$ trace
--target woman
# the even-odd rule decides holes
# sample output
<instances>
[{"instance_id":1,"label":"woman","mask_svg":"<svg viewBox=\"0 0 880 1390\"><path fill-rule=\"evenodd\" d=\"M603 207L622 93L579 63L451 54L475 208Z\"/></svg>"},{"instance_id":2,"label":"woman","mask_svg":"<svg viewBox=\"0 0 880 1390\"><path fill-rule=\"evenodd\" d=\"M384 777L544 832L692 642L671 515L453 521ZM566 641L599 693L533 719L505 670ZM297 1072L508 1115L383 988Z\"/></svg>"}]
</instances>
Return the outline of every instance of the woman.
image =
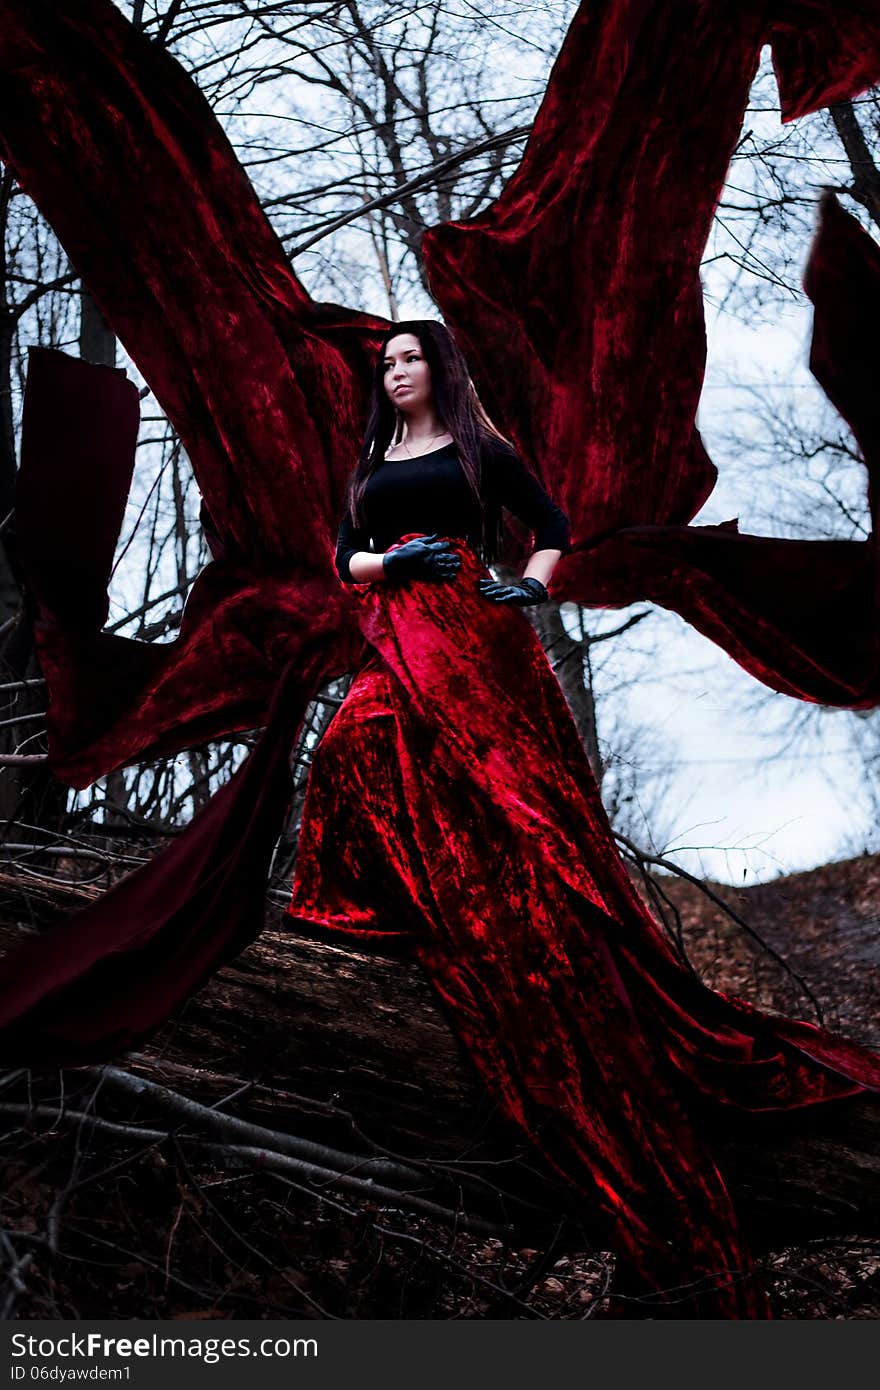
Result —
<instances>
[{"instance_id":1,"label":"woman","mask_svg":"<svg viewBox=\"0 0 880 1390\"><path fill-rule=\"evenodd\" d=\"M769 1317L725 1184L699 1129L714 1112L773 1111L851 1096L880 1084L880 1058L808 1024L776 1018L700 984L640 900L614 848L612 832L565 700L533 629L518 607L540 602L569 537L566 518L487 419L450 333L438 323L400 322L387 334L376 366L371 414L338 536L337 570L350 587L369 654L316 752L309 779L289 915L303 924L360 939L407 938L491 1092L556 1169L584 1194L629 1278L657 1316ZM485 563L499 557L501 508L506 506L535 532L535 547L517 584L494 583Z\"/></svg>"},{"instance_id":2,"label":"woman","mask_svg":"<svg viewBox=\"0 0 880 1390\"><path fill-rule=\"evenodd\" d=\"M505 596L491 583L485 594L498 602L535 603L547 598L546 584L570 536L568 522L490 422L476 396L463 359L447 329L429 320L394 329L377 361L373 406L362 456L351 482L347 512L339 532L336 567L343 581L363 582L416 576L452 579L460 566L448 543L431 536L427 542L411 542L403 554L377 555L369 550L369 531L373 518L380 537L397 539L399 527L433 519L448 534L468 534L488 561L498 560L501 503L534 526L540 538L525 573L526 585L513 586ZM415 477L409 464L415 458L431 458ZM376 472L382 460L405 466ZM484 513L490 508L478 533L476 511ZM461 529L469 521L470 533Z\"/></svg>"}]
</instances>

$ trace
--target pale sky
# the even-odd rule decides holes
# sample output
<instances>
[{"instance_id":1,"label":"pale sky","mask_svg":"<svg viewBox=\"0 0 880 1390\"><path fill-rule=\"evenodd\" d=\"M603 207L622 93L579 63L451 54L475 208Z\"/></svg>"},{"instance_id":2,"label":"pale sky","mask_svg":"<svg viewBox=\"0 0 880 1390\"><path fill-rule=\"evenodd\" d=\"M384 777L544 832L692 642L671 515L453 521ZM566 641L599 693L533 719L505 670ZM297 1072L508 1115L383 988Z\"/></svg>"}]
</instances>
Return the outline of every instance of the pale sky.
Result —
<instances>
[{"instance_id":1,"label":"pale sky","mask_svg":"<svg viewBox=\"0 0 880 1390\"><path fill-rule=\"evenodd\" d=\"M653 679L635 687L626 703L633 715L667 737L677 766L666 804L673 812L674 835L667 844L683 867L738 885L764 881L785 873L816 866L851 852L844 837L876 835L861 797L847 736L858 717L846 711L831 711L817 721L817 732L774 759L773 754L785 745L785 731L802 703L768 691L761 711L754 711L755 695L764 688L719 649L672 614L657 614L661 627ZM822 395L806 367L811 313L807 304L790 308L776 325L751 330L727 316L718 321L707 311L709 362L698 423L720 476L715 491L694 521L709 524L739 515L741 530L767 534L766 527L750 524L750 489L756 482L725 472L723 438L726 413L737 403L738 391L725 382L744 383L775 377L796 388L804 410ZM679 679L677 672L705 668Z\"/></svg>"}]
</instances>

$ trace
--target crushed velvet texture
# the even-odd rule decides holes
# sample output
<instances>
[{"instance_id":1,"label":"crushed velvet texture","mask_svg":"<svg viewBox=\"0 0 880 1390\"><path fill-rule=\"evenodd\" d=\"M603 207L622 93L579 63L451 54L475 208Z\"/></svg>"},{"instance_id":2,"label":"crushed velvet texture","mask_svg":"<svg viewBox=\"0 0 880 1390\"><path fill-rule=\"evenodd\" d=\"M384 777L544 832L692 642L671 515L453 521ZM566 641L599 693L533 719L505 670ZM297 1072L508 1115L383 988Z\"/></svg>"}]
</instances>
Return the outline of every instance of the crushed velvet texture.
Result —
<instances>
[{"instance_id":1,"label":"crushed velvet texture","mask_svg":"<svg viewBox=\"0 0 880 1390\"><path fill-rule=\"evenodd\" d=\"M358 586L359 621L371 651L317 752L310 776L289 915L298 926L364 941L397 935L419 958L470 1055L507 1115L603 1217L603 1230L621 1256L655 1294L692 1279L700 1283L699 1297L672 1295L665 1312L683 1316L762 1317L766 1311L724 1183L694 1117L702 1110L772 1112L853 1096L864 1087L880 1087L880 1057L814 1026L772 1016L703 986L675 952L636 892L616 852L601 800L567 706L533 629L518 609L486 603L476 585L487 572L463 540L450 538L463 560L454 583Z\"/></svg>"},{"instance_id":2,"label":"crushed velvet texture","mask_svg":"<svg viewBox=\"0 0 880 1390\"><path fill-rule=\"evenodd\" d=\"M521 165L496 203L473 221L430 230L424 251L441 308L470 353L473 371L500 423L572 518L575 546L554 574L553 596L599 606L652 598L678 611L767 685L805 698L860 707L878 699L875 636L859 615L854 643L839 641L841 612L862 614L875 585L872 547L775 542L685 525L704 499L715 476L693 426L705 354L698 274L699 259L762 41L773 41L788 116L826 99L854 95L880 74L872 2L849 0L830 8L819 0L617 0L582 5L571 24ZM179 640L157 649L68 623L74 592L63 615L43 604L36 635L50 691L51 757L58 773L77 787L131 761L250 726L264 714L277 676L306 629L336 635L326 673L349 666L358 640L331 566L345 480L360 442L370 354L385 321L310 299L297 280L222 129L192 80L171 56L134 29L109 0L60 7L47 0L0 0L0 153L37 203L182 437L204 496L206 528L219 564L199 575L187 602ZM65 456L41 443L27 450L36 489L49 498ZM109 512L67 539L84 553L113 520L117 504L112 483L103 501ZM821 628L804 617L803 575L832 620ZM79 475L101 503L85 457ZM843 291L849 317L858 318L859 300ZM126 440L115 455L127 477Z\"/></svg>"},{"instance_id":3,"label":"crushed velvet texture","mask_svg":"<svg viewBox=\"0 0 880 1390\"><path fill-rule=\"evenodd\" d=\"M203 494L216 564L200 573L189 595L178 640L158 647L99 632L92 603L71 622L82 597L77 578L96 542L118 523L117 490L130 475L129 435L119 426L118 401L128 388L104 382L104 407L58 378L56 400L46 372L28 385L33 403L22 440L22 466L35 494L52 503L59 478L75 463L78 482L95 498L95 510L64 532L65 513L57 512L70 587L63 612L54 609L47 579L35 576L46 560L38 516L17 538L41 603L35 635L50 694L50 753L56 773L77 787L128 763L261 723L281 670L304 641L336 634L324 676L349 666L358 642L333 570L333 546L345 485L362 427L370 365L386 320L311 300L301 287L224 132L197 86L174 59L133 27L109 0L86 0L71 9L43 0L0 0L0 152L47 219L180 435ZM91 447L71 459L66 444L77 429L86 429ZM119 478L109 480L103 460L113 458ZM44 412L49 418L46 433L34 427Z\"/></svg>"},{"instance_id":4,"label":"crushed velvet texture","mask_svg":"<svg viewBox=\"0 0 880 1390\"><path fill-rule=\"evenodd\" d=\"M216 528L233 554L253 567L293 560L330 567L332 539L364 409L368 366L386 320L311 300L298 281L219 122L198 87L168 53L131 25L110 0L88 0L66 7L49 0L0 0L0 151L52 226L116 334L130 353L181 437Z\"/></svg>"},{"instance_id":5,"label":"crushed velvet texture","mask_svg":"<svg viewBox=\"0 0 880 1390\"><path fill-rule=\"evenodd\" d=\"M787 121L829 105L847 100L877 81L880 64L880 24L876 0L771 0L769 7L769 38L780 95L783 119Z\"/></svg>"},{"instance_id":6,"label":"crushed velvet texture","mask_svg":"<svg viewBox=\"0 0 880 1390\"><path fill-rule=\"evenodd\" d=\"M579 540L629 524L687 522L710 493L716 475L694 426L706 349L698 266L760 53L763 5L747 0L619 0L613 4L582 3L571 24L519 166L496 201L473 220L428 228L422 243L432 290L469 359L478 389L546 483L553 483Z\"/></svg>"},{"instance_id":7,"label":"crushed velvet texture","mask_svg":"<svg viewBox=\"0 0 880 1390\"><path fill-rule=\"evenodd\" d=\"M48 733L53 771L71 786L85 787L104 771L235 730L255 727L265 720L268 700L287 661L298 658L312 688L357 662L363 646L344 589L323 569L292 561L272 572L256 573L242 561L214 560L201 571L187 597L179 633L171 642L150 643L99 630L107 616L107 587L132 472L137 425L137 391L122 373L79 361L53 349L30 350L17 490L17 541L34 619L42 669L49 688Z\"/></svg>"},{"instance_id":8,"label":"crushed velvet texture","mask_svg":"<svg viewBox=\"0 0 880 1390\"><path fill-rule=\"evenodd\" d=\"M739 534L735 520L716 527L627 527L593 544L581 541L557 568L552 587L553 596L617 604L648 598L673 610L714 641L767 686L800 698L843 707L870 708L880 701L880 626L878 604L877 498L880 485L880 409L876 382L880 379L880 349L875 326L880 310L880 248L830 193L823 198L819 225L806 270L805 285L814 305L810 366L821 386L853 431L864 459L872 532L865 541L794 541Z\"/></svg>"},{"instance_id":9,"label":"crushed velvet texture","mask_svg":"<svg viewBox=\"0 0 880 1390\"><path fill-rule=\"evenodd\" d=\"M467 351L478 388L571 517L574 535L584 542L624 525L687 523L710 493L715 475L694 425L706 354L699 265L763 43L778 44L777 63L788 117L859 91L880 77L880 31L875 0L798 0L770 5L765 0L593 0L580 6L569 28L521 162L496 201L472 220L429 228L422 240L427 269L438 304ZM566 589L563 566L557 585Z\"/></svg>"},{"instance_id":10,"label":"crushed velvet texture","mask_svg":"<svg viewBox=\"0 0 880 1390\"><path fill-rule=\"evenodd\" d=\"M97 905L9 959L0 999L0 1052L12 1061L102 1058L148 1030L258 929L265 871L283 811L285 764L304 698L322 677L369 657L315 765L292 916L354 933L389 929L376 915L388 872L396 886L394 929L405 932L480 1071L511 1117L603 1215L618 1251L648 1289L702 1276L700 1314L759 1318L766 1312L722 1179L691 1118L691 1104L758 1111L828 1101L877 1083L877 1059L845 1041L708 992L685 971L628 884L562 698L523 614L475 599L476 560L462 567L469 602L454 612L440 589L344 595L331 569L343 488L362 430L370 354L385 323L306 296L207 102L174 59L134 30L108 0L0 0L0 151L47 219L182 437L204 496L215 558L192 587L177 640L151 646L100 632L105 574L132 461L131 390L102 369L80 399L59 353L31 384L56 426L36 429L32 395L22 447L23 486L51 512L70 433L84 428L75 467L98 504L74 529L50 523L62 555L40 544L38 506L19 525L49 690L53 767L79 787L115 766L259 722L277 691L260 749L171 849ZM687 528L715 477L693 425L705 354L697 265L763 39L774 39L789 112L856 93L880 73L864 2L835 5L833 36L819 0L612 0L581 6L555 68L521 167L496 204L472 223L433 229L425 249L440 308L457 331L491 410L572 517L575 548L554 574L553 595L602 606L650 596L676 609L771 686L842 705L877 702L874 547L767 542L723 528ZM866 379L847 368L845 337L863 310L850 285L873 282L876 247L834 214L822 252L838 287L824 307L818 359L847 418L869 416ZM361 754L366 816L358 827L321 770L346 756ZM335 816L360 850L332 886L325 833ZM834 624L817 648L804 613L804 569ZM376 804L370 757L384 760L383 803ZM53 401L53 378L63 385L64 419Z\"/></svg>"},{"instance_id":11,"label":"crushed velvet texture","mask_svg":"<svg viewBox=\"0 0 880 1390\"><path fill-rule=\"evenodd\" d=\"M66 1066L109 1059L146 1038L225 962L236 957L264 926L265 879L290 796L289 746L303 714L321 652L314 648L288 663L278 682L261 739L230 780L164 851L91 903L5 956L0 984L0 1061L3 1065Z\"/></svg>"}]
</instances>

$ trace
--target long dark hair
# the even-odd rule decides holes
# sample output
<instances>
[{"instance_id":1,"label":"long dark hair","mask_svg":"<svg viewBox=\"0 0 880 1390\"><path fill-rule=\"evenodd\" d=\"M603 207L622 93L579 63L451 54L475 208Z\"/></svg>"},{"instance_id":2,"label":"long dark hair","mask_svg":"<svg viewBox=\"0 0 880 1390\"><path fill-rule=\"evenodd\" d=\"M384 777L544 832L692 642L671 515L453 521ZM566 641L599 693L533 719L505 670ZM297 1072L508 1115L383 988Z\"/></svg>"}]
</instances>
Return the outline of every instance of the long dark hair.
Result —
<instances>
[{"instance_id":1,"label":"long dark hair","mask_svg":"<svg viewBox=\"0 0 880 1390\"><path fill-rule=\"evenodd\" d=\"M394 323L384 337L375 363L369 413L362 450L348 484L347 505L354 526L365 525L363 502L367 481L391 446L403 437L404 417L389 398L384 387L384 358L388 342L403 334L412 334L417 338L430 371L434 403L439 418L455 442L463 471L480 509L481 523L480 549L484 561L492 563L499 559L502 539L500 509L488 506L481 488L481 460L485 448L494 446L513 451L515 447L494 425L477 396L465 360L450 331L440 322L432 320L411 320Z\"/></svg>"}]
</instances>

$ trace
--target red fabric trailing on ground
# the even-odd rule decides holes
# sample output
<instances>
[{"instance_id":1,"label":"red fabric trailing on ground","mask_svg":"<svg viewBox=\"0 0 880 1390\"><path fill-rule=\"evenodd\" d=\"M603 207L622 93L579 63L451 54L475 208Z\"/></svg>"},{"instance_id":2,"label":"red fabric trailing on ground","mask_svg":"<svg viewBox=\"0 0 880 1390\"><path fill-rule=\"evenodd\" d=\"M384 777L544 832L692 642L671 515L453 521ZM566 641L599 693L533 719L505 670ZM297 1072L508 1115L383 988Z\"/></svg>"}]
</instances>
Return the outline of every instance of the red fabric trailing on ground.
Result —
<instances>
[{"instance_id":1,"label":"red fabric trailing on ground","mask_svg":"<svg viewBox=\"0 0 880 1390\"><path fill-rule=\"evenodd\" d=\"M168 850L93 906L7 958L0 994L0 1052L9 1061L68 1063L106 1057L144 1036L260 929L264 880L288 792L286 760L304 702L322 677L370 657L318 757L291 915L356 933L388 930L363 895L379 859L396 873L400 923L488 1085L547 1157L603 1212L622 1257L654 1292L699 1277L701 1315L762 1318L767 1312L721 1176L691 1117L691 1103L753 1112L818 1104L878 1086L878 1059L853 1043L705 990L681 964L627 881L560 690L523 615L475 600L470 552L455 586L344 593L332 573L332 541L362 425L368 364L383 321L308 300L217 122L181 66L130 26L108 0L84 0L71 11L44 0L0 0L0 152L41 209L181 435L205 497L218 557L195 581L176 642L152 646L102 633L105 585L134 447L131 387L117 374L39 354L30 365L19 533L50 692L53 766L79 787L115 766L260 722L275 688L264 737L246 764ZM773 38L788 114L856 92L880 73L863 2L835 7L833 43L822 4L719 0L616 0L581 6L556 66L521 168L496 204L471 224L434 229L425 240L433 284L490 407L573 517L575 548L554 575L553 595L603 606L649 597L675 608L767 683L809 699L859 706L877 702L874 543L766 542L723 528L687 527L715 478L693 425L704 359L698 262L762 41ZM829 207L809 276L818 316L813 364L876 468L873 408L846 341L854 326L867 352L865 301L877 289L876 247ZM321 868L321 829L337 810L322 772L345 739L388 760L386 803L361 824L362 885L341 874L335 900ZM89 419L74 464L98 506L65 533L54 485L72 426ZM824 605L829 630L818 646L804 593ZM56 385L65 411L40 425L34 401L50 402ZM41 497L57 547L39 540Z\"/></svg>"},{"instance_id":2,"label":"red fabric trailing on ground","mask_svg":"<svg viewBox=\"0 0 880 1390\"><path fill-rule=\"evenodd\" d=\"M315 755L306 801L289 915L297 925L362 942L397 933L413 948L492 1094L548 1160L600 1210L614 1247L657 1294L692 1280L702 1281L699 1297L678 1291L665 1311L687 1316L760 1317L766 1312L724 1182L693 1118L708 1104L720 1111L774 1112L822 1103L880 1087L880 1056L809 1024L778 1018L703 986L677 955L635 890L616 850L601 799L568 708L534 631L521 611L485 603L476 587L485 570L463 541L454 541L463 563L454 584L365 585L357 592L361 626L372 652Z\"/></svg>"}]
</instances>

